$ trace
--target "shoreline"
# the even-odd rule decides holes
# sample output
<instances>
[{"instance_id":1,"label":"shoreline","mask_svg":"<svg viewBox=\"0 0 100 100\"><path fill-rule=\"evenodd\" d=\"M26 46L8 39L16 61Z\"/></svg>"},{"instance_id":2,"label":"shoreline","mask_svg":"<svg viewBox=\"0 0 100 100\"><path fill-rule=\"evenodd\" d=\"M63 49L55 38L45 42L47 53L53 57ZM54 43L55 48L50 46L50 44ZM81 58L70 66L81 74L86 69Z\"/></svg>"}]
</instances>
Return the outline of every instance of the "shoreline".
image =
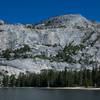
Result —
<instances>
[{"instance_id":1,"label":"shoreline","mask_svg":"<svg viewBox=\"0 0 100 100\"><path fill-rule=\"evenodd\" d=\"M100 90L100 88L95 88L91 87L85 88L87 87L0 87L0 89L29 89L27 88L32 89L40 89L53 90Z\"/></svg>"},{"instance_id":2,"label":"shoreline","mask_svg":"<svg viewBox=\"0 0 100 100\"><path fill-rule=\"evenodd\" d=\"M100 90L100 88L95 88L91 87L85 88L87 87L48 87L45 89L49 89L62 90Z\"/></svg>"}]
</instances>

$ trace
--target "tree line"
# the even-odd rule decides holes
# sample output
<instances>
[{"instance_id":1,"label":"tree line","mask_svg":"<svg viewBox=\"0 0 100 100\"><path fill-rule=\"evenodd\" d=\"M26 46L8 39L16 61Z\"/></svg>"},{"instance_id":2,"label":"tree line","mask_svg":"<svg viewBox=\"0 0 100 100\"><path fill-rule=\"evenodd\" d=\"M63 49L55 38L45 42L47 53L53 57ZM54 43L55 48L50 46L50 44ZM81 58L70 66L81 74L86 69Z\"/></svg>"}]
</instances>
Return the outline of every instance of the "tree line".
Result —
<instances>
[{"instance_id":1,"label":"tree line","mask_svg":"<svg viewBox=\"0 0 100 100\"><path fill-rule=\"evenodd\" d=\"M43 70L39 73L29 73L31 72L21 73L19 74L17 78L15 75L7 76L9 75L4 75L1 81L1 83L0 81L2 87L75 87L79 86L90 87L88 86L93 87L100 87L100 68L94 68L90 69L82 68L79 70L74 70L70 68L67 68L66 66L65 70L61 71L56 71L51 69L47 70Z\"/></svg>"}]
</instances>

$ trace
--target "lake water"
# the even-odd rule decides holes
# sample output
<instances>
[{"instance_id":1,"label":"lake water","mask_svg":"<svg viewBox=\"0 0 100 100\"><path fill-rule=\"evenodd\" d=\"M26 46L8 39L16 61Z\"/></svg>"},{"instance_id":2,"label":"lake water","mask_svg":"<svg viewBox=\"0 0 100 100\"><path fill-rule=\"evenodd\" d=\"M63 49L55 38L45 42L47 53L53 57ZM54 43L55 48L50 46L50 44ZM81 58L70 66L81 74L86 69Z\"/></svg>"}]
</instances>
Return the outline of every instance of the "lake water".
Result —
<instances>
[{"instance_id":1,"label":"lake water","mask_svg":"<svg viewBox=\"0 0 100 100\"><path fill-rule=\"evenodd\" d=\"M98 89L97 91L95 90L96 91L82 90L58 90L50 89L52 90L47 89L27 88L3 88L5 89L0 89L0 100L100 100L100 92Z\"/></svg>"}]
</instances>

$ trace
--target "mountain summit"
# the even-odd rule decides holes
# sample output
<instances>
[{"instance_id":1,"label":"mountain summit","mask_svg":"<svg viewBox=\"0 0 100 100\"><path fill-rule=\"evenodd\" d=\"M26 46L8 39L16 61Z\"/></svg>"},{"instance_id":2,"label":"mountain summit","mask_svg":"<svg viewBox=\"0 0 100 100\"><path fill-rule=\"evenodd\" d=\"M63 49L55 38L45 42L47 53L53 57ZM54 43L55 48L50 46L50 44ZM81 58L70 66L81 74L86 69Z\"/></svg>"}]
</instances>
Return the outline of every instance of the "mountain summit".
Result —
<instances>
[{"instance_id":1,"label":"mountain summit","mask_svg":"<svg viewBox=\"0 0 100 100\"><path fill-rule=\"evenodd\" d=\"M50 18L49 18L41 23L42 24L37 25L38 27L43 28L45 26L47 28L54 28L67 27L73 27L77 26L84 27L89 27L87 26L91 24L92 23L85 18L79 14L68 14L66 15L58 16Z\"/></svg>"}]
</instances>

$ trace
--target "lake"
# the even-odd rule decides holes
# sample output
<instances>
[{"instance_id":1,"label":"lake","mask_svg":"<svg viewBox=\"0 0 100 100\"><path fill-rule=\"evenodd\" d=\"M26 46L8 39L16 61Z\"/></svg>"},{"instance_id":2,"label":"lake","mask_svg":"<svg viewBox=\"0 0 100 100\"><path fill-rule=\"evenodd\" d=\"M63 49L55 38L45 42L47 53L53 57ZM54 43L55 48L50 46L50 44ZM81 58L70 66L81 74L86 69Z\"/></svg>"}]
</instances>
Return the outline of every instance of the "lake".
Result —
<instances>
[{"instance_id":1,"label":"lake","mask_svg":"<svg viewBox=\"0 0 100 100\"><path fill-rule=\"evenodd\" d=\"M94 90L59 90L49 89L33 88L1 88L0 91L0 100L100 100L100 91L98 90L92 91Z\"/></svg>"}]
</instances>

